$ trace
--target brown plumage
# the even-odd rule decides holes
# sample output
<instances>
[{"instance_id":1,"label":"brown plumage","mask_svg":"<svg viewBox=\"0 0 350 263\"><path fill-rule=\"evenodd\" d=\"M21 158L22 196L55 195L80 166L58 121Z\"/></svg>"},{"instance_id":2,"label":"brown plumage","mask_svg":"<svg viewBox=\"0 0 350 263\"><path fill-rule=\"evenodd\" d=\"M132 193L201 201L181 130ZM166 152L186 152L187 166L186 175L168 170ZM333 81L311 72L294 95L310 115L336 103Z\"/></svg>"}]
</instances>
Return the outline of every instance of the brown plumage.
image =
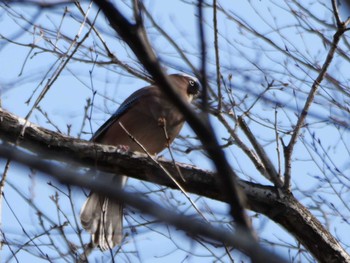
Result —
<instances>
[{"instance_id":1,"label":"brown plumage","mask_svg":"<svg viewBox=\"0 0 350 263\"><path fill-rule=\"evenodd\" d=\"M121 105L113 116L104 124L98 130L94 135L91 140L98 143L113 145L122 145L127 147L131 151L144 152L128 135L119 124L119 121L133 137L145 147L148 152L153 155L158 153L167 147L167 144L173 141L180 131L184 123L184 117L176 107L170 102L157 85L150 85L135 92L128 97ZM123 236L122 230L123 226L123 206L119 201L108 198L96 193L91 193L82 208L80 218L83 227L92 234L92 240L93 244L98 246L103 251L112 248L121 243ZM197 79L188 75L174 74L168 76L177 89L179 95L186 101L191 102L194 96L198 94L200 86ZM115 176L113 182L116 187L124 187L127 177L125 176ZM163 127L166 127L167 139Z\"/></svg>"}]
</instances>

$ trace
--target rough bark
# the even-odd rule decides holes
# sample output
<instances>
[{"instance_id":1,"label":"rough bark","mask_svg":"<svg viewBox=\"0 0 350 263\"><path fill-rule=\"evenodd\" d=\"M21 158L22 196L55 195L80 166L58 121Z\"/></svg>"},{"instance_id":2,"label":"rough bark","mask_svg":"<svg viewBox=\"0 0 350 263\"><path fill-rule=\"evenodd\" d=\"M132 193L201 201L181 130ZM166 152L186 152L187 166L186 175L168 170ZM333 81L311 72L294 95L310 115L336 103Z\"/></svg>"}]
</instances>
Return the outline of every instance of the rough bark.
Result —
<instances>
[{"instance_id":1,"label":"rough bark","mask_svg":"<svg viewBox=\"0 0 350 263\"><path fill-rule=\"evenodd\" d=\"M105 172L126 174L131 177L159 184L176 189L175 185L166 175L159 165L142 154L120 152L116 147L100 145L90 142L73 138L35 125L28 122L23 130L24 120L0 109L0 138L2 142L13 143L17 142L19 146L36 154L39 158L56 160L68 163L73 162L82 167L96 168ZM322 225L291 193L282 195L277 193L274 187L251 183L240 179L239 183L247 197L247 208L265 215L282 226L292 235L320 262L350 262L350 257L336 240ZM214 173L200 169L191 165L176 163L187 182L181 182L173 163L165 160L158 160L160 164L174 176L188 192L224 202L227 201L219 187L218 178Z\"/></svg>"}]
</instances>

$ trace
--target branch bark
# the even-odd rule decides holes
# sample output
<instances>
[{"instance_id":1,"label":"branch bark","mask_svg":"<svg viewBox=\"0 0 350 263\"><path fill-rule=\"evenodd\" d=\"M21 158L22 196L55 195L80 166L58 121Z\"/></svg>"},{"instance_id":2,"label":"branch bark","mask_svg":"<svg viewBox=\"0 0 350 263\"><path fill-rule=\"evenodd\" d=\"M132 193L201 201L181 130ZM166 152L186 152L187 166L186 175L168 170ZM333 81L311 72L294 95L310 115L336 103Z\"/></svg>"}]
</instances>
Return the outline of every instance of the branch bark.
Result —
<instances>
[{"instance_id":1,"label":"branch bark","mask_svg":"<svg viewBox=\"0 0 350 263\"><path fill-rule=\"evenodd\" d=\"M110 180L111 178L110 174L100 172L97 176L92 170L83 174L77 173L72 166L63 167L56 163L38 158L35 156L21 150L17 147L4 144L0 146L0 157L10 158L14 162L29 166L33 169L43 172L52 177L61 181L61 183L88 188L94 191L118 200L138 210L143 213L149 214L163 222L174 226L187 232L191 236L201 236L219 242L227 246L233 247L241 251L251 258L252 262L259 263L271 262L272 263L284 263L286 260L265 248L260 245L247 231L241 228L236 228L235 231L228 231L222 227L216 227L206 221L180 214L165 208L158 204L134 192L127 192L122 189L114 187ZM84 263L86 258L84 257Z\"/></svg>"},{"instance_id":2,"label":"branch bark","mask_svg":"<svg viewBox=\"0 0 350 263\"><path fill-rule=\"evenodd\" d=\"M134 178L159 184L176 189L175 185L154 162L142 154L119 152L116 147L96 144L86 141L66 136L46 129L27 122L23 135L20 139L19 146L37 155L39 159L54 160L69 163L73 162L82 167L95 168L105 172L127 175ZM239 180L238 183L248 197L247 208L265 215L275 222L281 225L303 245L307 248L319 262L350 262L350 257L336 240L309 211L291 194L277 194L274 187L261 185ZM223 194L220 188L219 178L212 172L199 169L193 166L184 164L177 164L186 182L182 183L185 191L224 202L228 202L227 196ZM16 141L20 135L25 121L0 108L0 137L3 142L12 143ZM161 164L180 182L180 178L173 163L162 159Z\"/></svg>"}]
</instances>

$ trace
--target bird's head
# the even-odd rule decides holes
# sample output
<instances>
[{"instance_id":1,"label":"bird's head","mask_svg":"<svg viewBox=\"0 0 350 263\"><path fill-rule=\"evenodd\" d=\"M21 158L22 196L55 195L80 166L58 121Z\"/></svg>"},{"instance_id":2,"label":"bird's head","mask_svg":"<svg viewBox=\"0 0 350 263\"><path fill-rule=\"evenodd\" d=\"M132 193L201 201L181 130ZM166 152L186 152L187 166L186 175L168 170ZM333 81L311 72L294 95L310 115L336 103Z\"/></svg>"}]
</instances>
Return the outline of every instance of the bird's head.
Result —
<instances>
[{"instance_id":1,"label":"bird's head","mask_svg":"<svg viewBox=\"0 0 350 263\"><path fill-rule=\"evenodd\" d=\"M185 74L171 74L173 75L169 75L170 79L172 80L174 84L182 94L186 95L187 99L188 102L192 102L192 100L198 96L200 92L201 86L198 79L195 77Z\"/></svg>"}]
</instances>

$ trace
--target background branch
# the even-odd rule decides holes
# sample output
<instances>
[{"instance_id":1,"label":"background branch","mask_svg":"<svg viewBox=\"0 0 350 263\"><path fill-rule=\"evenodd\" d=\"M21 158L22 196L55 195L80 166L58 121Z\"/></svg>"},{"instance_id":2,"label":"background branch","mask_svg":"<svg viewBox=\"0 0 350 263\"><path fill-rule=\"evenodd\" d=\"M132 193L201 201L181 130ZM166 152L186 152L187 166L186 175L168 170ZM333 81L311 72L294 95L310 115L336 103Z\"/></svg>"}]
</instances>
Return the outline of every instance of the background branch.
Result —
<instances>
[{"instance_id":1,"label":"background branch","mask_svg":"<svg viewBox=\"0 0 350 263\"><path fill-rule=\"evenodd\" d=\"M244 198L240 192L236 181L238 177L231 168L226 159L224 154L217 141L214 131L211 126L208 118L201 118L179 97L171 83L165 75L159 62L149 42L142 25L137 24L133 24L127 20L117 8L111 2L103 0L94 0L111 24L114 29L119 35L129 46L147 71L151 74L155 81L183 114L191 127L195 132L203 144L215 166L221 179L220 183L222 190L228 198L231 209L231 214L235 221L239 226L252 232L251 224L244 210L243 206ZM206 76L200 76L200 79L206 80ZM206 87L206 82L202 84Z\"/></svg>"}]
</instances>

